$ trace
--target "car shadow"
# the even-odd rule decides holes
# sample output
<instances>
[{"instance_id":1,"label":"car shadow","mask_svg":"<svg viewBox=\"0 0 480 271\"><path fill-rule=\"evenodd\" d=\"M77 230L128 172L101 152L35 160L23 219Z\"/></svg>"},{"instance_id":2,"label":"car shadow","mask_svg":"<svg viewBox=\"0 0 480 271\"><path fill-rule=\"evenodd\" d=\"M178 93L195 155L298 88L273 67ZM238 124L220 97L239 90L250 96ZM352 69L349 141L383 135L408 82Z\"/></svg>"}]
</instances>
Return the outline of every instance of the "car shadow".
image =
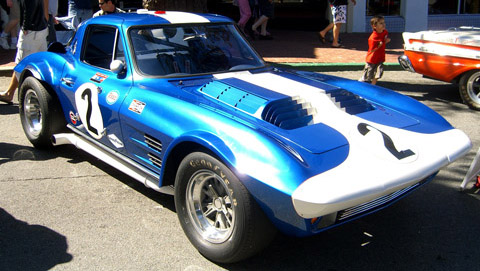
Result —
<instances>
[{"instance_id":1,"label":"car shadow","mask_svg":"<svg viewBox=\"0 0 480 271\"><path fill-rule=\"evenodd\" d=\"M237 264L222 264L221 266L229 270L394 270L469 270L477 262L480 255L478 249L478 240L474 237L480 223L480 218L477 214L480 207L480 196L474 197L470 194L462 193L443 184L444 180L437 179L391 206L374 214L323 232L315 236L304 238L289 237L279 234L271 245L260 254Z\"/></svg>"},{"instance_id":2,"label":"car shadow","mask_svg":"<svg viewBox=\"0 0 480 271\"><path fill-rule=\"evenodd\" d=\"M92 156L83 151L78 150L77 148L71 145L63 145L55 147L53 150L40 150L33 147L15 144L0 142L0 165L14 161L24 160L39 161L44 161L61 157L66 158L68 163L76 164L86 161L138 192L170 210L175 211L174 201L172 196L157 192L149 188L115 168Z\"/></svg>"},{"instance_id":3,"label":"car shadow","mask_svg":"<svg viewBox=\"0 0 480 271\"><path fill-rule=\"evenodd\" d=\"M459 108L457 109L468 108L463 103L458 90L458 85L454 84L444 83L432 85L430 84L424 84L426 85L411 83L404 83L385 81L379 81L376 85L383 87L399 92L403 94L411 97L421 102L428 101L435 102L452 105ZM438 82L437 80L432 82Z\"/></svg>"},{"instance_id":4,"label":"car shadow","mask_svg":"<svg viewBox=\"0 0 480 271\"><path fill-rule=\"evenodd\" d=\"M2 208L0 208L0 270L48 270L59 264L70 262L73 258L67 251L68 245L66 237L55 231L44 226L38 225L32 225L17 219Z\"/></svg>"}]
</instances>

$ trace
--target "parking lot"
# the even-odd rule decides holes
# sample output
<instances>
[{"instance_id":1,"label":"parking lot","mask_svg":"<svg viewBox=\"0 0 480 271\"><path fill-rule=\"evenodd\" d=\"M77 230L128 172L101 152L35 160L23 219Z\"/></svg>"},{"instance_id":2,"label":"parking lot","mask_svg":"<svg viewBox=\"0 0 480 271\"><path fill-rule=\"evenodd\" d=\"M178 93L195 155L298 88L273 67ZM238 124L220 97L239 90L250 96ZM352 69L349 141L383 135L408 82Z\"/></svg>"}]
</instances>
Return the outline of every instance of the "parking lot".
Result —
<instances>
[{"instance_id":1,"label":"parking lot","mask_svg":"<svg viewBox=\"0 0 480 271\"><path fill-rule=\"evenodd\" d=\"M18 116L18 107L0 104L0 220L0 270L479 270L480 194L474 188L460 193L458 188L480 145L480 112L471 111L461 103L456 86L428 79L403 71L388 71L378 84L407 95L433 108L457 128L463 130L472 140L473 148L466 156L440 171L436 179L390 207L376 213L309 238L294 238L279 234L272 244L259 255L240 263L228 265L218 265L207 260L194 249L183 233L175 212L173 197L157 193L98 160L70 146L61 146L52 151L40 151L33 148L24 135ZM345 71L328 73L357 80L360 76L360 71ZM0 82L3 90L9 78L3 77Z\"/></svg>"}]
</instances>

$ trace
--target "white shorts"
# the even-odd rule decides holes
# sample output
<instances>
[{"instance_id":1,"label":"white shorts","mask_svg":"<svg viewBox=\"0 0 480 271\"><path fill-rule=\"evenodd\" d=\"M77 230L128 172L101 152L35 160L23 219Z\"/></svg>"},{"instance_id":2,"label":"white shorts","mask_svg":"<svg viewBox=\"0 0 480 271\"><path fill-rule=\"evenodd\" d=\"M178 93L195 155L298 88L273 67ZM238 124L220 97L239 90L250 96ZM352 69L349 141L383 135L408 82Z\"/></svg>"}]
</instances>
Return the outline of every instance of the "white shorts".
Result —
<instances>
[{"instance_id":1,"label":"white shorts","mask_svg":"<svg viewBox=\"0 0 480 271\"><path fill-rule=\"evenodd\" d=\"M346 17L347 11L347 7L346 5L334 6L332 4L331 8L333 21L334 24L341 23L346 23L347 21L347 15Z\"/></svg>"},{"instance_id":2,"label":"white shorts","mask_svg":"<svg viewBox=\"0 0 480 271\"><path fill-rule=\"evenodd\" d=\"M17 52L15 60L17 64L24 58L29 55L34 53L47 50L47 41L46 39L48 35L48 27L40 31L29 31L25 35L23 30L20 30L17 46Z\"/></svg>"}]
</instances>

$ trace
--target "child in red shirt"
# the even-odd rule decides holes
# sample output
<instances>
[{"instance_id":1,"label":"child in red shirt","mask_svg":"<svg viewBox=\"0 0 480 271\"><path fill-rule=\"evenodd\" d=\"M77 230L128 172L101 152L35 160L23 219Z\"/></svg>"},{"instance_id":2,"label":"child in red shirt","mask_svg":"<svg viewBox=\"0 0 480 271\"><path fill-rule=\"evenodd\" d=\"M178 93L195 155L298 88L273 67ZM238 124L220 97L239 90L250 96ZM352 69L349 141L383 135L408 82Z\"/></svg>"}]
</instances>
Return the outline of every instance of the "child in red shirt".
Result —
<instances>
[{"instance_id":1,"label":"child in red shirt","mask_svg":"<svg viewBox=\"0 0 480 271\"><path fill-rule=\"evenodd\" d=\"M369 47L366 58L366 64L364 69L364 73L360 81L368 82L375 85L378 79L382 78L383 72L383 62L385 62L385 50L386 44L390 42L390 38L388 38L388 32L385 27L385 21L383 16L376 15L370 21L373 31L368 40Z\"/></svg>"}]
</instances>

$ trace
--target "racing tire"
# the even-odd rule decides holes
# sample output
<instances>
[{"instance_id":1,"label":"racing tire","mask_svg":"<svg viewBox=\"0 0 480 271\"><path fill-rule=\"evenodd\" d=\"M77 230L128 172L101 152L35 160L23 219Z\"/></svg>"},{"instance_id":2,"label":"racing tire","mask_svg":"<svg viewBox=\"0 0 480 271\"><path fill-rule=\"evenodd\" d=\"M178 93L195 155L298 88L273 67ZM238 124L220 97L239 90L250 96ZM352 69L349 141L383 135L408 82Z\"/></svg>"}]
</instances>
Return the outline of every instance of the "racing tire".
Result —
<instances>
[{"instance_id":1,"label":"racing tire","mask_svg":"<svg viewBox=\"0 0 480 271\"><path fill-rule=\"evenodd\" d=\"M464 103L468 105L472 109L476 110L480 110L480 70L473 70L463 74L459 82L459 89L460 95Z\"/></svg>"},{"instance_id":2,"label":"racing tire","mask_svg":"<svg viewBox=\"0 0 480 271\"><path fill-rule=\"evenodd\" d=\"M21 84L19 88L19 114L24 132L29 141L37 148L42 149L47 149L53 147L51 139L53 134L61 132L65 130L66 124L60 104L56 95L48 89L38 80L31 76L25 79Z\"/></svg>"},{"instance_id":3,"label":"racing tire","mask_svg":"<svg viewBox=\"0 0 480 271\"><path fill-rule=\"evenodd\" d=\"M231 263L240 261L256 254L267 246L274 238L276 230L245 187L227 166L212 156L201 152L195 152L186 156L180 164L175 181L175 206L180 223L188 239L201 254L212 261L222 263Z\"/></svg>"}]
</instances>

